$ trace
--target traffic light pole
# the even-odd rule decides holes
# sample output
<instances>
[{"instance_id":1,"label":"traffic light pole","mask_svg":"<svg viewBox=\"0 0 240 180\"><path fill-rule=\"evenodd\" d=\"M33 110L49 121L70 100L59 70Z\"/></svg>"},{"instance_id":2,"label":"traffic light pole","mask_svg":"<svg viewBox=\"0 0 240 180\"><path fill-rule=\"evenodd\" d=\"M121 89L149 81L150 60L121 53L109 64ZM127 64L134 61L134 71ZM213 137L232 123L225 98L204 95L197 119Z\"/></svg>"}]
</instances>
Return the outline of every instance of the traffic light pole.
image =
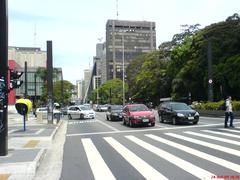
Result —
<instances>
[{"instance_id":1,"label":"traffic light pole","mask_svg":"<svg viewBox=\"0 0 240 180\"><path fill-rule=\"evenodd\" d=\"M48 122L49 124L53 124L53 71L52 54L52 41L47 41L47 75L48 73L47 80L47 84L48 100Z\"/></svg>"},{"instance_id":2,"label":"traffic light pole","mask_svg":"<svg viewBox=\"0 0 240 180\"><path fill-rule=\"evenodd\" d=\"M8 152L8 140L7 142L8 136L8 118L7 114L8 110L8 15L8 11L7 0L1 0L0 3L0 78L1 82L0 93L0 156L6 156Z\"/></svg>"}]
</instances>

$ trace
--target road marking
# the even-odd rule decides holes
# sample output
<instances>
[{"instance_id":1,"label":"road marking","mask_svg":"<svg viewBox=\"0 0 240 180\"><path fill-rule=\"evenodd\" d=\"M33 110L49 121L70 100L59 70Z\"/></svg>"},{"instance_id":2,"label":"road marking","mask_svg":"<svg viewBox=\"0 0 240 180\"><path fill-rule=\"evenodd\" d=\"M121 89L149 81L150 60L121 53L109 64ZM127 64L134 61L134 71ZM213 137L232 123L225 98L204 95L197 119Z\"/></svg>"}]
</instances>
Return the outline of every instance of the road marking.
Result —
<instances>
[{"instance_id":1,"label":"road marking","mask_svg":"<svg viewBox=\"0 0 240 180\"><path fill-rule=\"evenodd\" d=\"M222 135L230 137L239 138L240 139L239 135L230 134L228 133L218 132L210 130L201 130L201 131L214 134Z\"/></svg>"},{"instance_id":2,"label":"road marking","mask_svg":"<svg viewBox=\"0 0 240 180\"><path fill-rule=\"evenodd\" d=\"M221 158L216 157L211 155L197 150L180 144L170 141L154 135L148 134L149 135L144 135L146 136L157 141L168 145L178 149L186 152L193 155L201 158L219 165L237 172L240 173L240 165L236 164ZM201 168L198 170L196 169L192 171L192 168L190 167L186 168L187 167L187 163L185 166L183 163L180 162L176 164L181 166L179 167L185 168L188 170L191 169L191 171L188 173L191 173L195 172L197 177L201 178L199 179L204 179L203 177L210 179L210 178L212 174L209 176L209 174L204 174L206 173L210 173L207 171L202 171ZM163 157L169 159L171 159L171 163L173 161L177 161L173 158L179 158L177 157L172 157L167 158L166 156L162 154Z\"/></svg>"},{"instance_id":3,"label":"road marking","mask_svg":"<svg viewBox=\"0 0 240 180\"><path fill-rule=\"evenodd\" d=\"M124 136L133 142L153 153L164 159L173 164L184 170L200 179L210 179L214 174L199 167L174 155L171 154L152 145L141 140L133 136ZM152 138L152 139L160 141L162 139L156 139L158 138L151 135L145 135L148 137Z\"/></svg>"},{"instance_id":4,"label":"road marking","mask_svg":"<svg viewBox=\"0 0 240 180\"><path fill-rule=\"evenodd\" d=\"M23 147L24 148L35 148L38 144L40 141L38 140L31 140L27 142Z\"/></svg>"},{"instance_id":5,"label":"road marking","mask_svg":"<svg viewBox=\"0 0 240 180\"><path fill-rule=\"evenodd\" d=\"M107 124L102 121L98 120L95 120L98 122L104 125L114 131L119 132L121 130L119 130L114 127Z\"/></svg>"},{"instance_id":6,"label":"road marking","mask_svg":"<svg viewBox=\"0 0 240 180\"><path fill-rule=\"evenodd\" d=\"M39 130L34 134L39 134L43 132L45 129L41 129Z\"/></svg>"},{"instance_id":7,"label":"road marking","mask_svg":"<svg viewBox=\"0 0 240 180\"><path fill-rule=\"evenodd\" d=\"M200 137L202 137L218 141L229 143L229 144L240 145L240 142L238 141L236 141L228 139L218 137L214 136L208 135L203 134L189 131L188 131L184 132L184 133Z\"/></svg>"},{"instance_id":8,"label":"road marking","mask_svg":"<svg viewBox=\"0 0 240 180\"><path fill-rule=\"evenodd\" d=\"M210 143L203 141L195 139L180 135L172 133L165 133L166 135L177 138L183 140L193 143L208 147L214 149L230 154L237 156L240 156L240 151L233 149L222 146L215 144Z\"/></svg>"},{"instance_id":9,"label":"road marking","mask_svg":"<svg viewBox=\"0 0 240 180\"><path fill-rule=\"evenodd\" d=\"M8 134L10 134L16 131L16 129L15 129L8 131Z\"/></svg>"},{"instance_id":10,"label":"road marking","mask_svg":"<svg viewBox=\"0 0 240 180\"><path fill-rule=\"evenodd\" d=\"M121 131L116 129L113 131L105 131L89 133L84 133L72 134L68 134L65 136L70 137L76 136L93 135L110 134L123 133L127 133L140 132L157 131L167 130L184 129L192 128L195 127L193 128L209 127L213 126L222 125L222 123L218 123L218 124L199 125L184 126L178 127L180 126L175 127L177 126L171 127L167 126L162 128L150 128L152 129L147 128L147 129L136 130L130 129L132 130L125 130ZM100 121L99 119L98 121Z\"/></svg>"},{"instance_id":11,"label":"road marking","mask_svg":"<svg viewBox=\"0 0 240 180\"><path fill-rule=\"evenodd\" d=\"M12 175L10 174L0 174L0 180L8 180L8 178Z\"/></svg>"},{"instance_id":12,"label":"road marking","mask_svg":"<svg viewBox=\"0 0 240 180\"><path fill-rule=\"evenodd\" d=\"M220 128L219 130L227 131L236 133L240 133L240 131L238 130L229 129L225 128Z\"/></svg>"},{"instance_id":13,"label":"road marking","mask_svg":"<svg viewBox=\"0 0 240 180\"><path fill-rule=\"evenodd\" d=\"M81 140L86 153L88 160L89 163L95 179L98 180L102 180L102 179L104 175L104 179L110 180L114 180L116 179L109 168L108 167L103 159L95 146L91 140L92 139L86 138L85 138L81 139Z\"/></svg>"},{"instance_id":14,"label":"road marking","mask_svg":"<svg viewBox=\"0 0 240 180\"><path fill-rule=\"evenodd\" d=\"M124 146L111 137L104 137L104 138L119 154L126 160L141 174L147 179L150 180L162 180L169 179L160 173L155 169L132 152L132 151L129 150Z\"/></svg>"}]
</instances>

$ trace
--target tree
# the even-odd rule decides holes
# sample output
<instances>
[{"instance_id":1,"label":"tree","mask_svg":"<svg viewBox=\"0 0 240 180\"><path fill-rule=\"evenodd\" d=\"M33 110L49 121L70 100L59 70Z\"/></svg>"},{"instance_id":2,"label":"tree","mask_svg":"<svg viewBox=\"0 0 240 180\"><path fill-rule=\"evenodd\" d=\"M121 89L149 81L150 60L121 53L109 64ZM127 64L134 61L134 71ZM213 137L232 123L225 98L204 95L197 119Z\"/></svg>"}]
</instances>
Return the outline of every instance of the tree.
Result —
<instances>
[{"instance_id":1,"label":"tree","mask_svg":"<svg viewBox=\"0 0 240 180\"><path fill-rule=\"evenodd\" d=\"M109 103L114 104L122 104L123 102L123 84L122 80L118 79L113 79L105 82L99 89L99 103L101 104L105 104ZM97 99L97 90L93 90L91 94L90 99L95 103L97 102L96 97ZM125 84L125 94L129 93L128 92L128 86L129 85Z\"/></svg>"},{"instance_id":2,"label":"tree","mask_svg":"<svg viewBox=\"0 0 240 180\"><path fill-rule=\"evenodd\" d=\"M74 85L68 81L64 80L63 83L63 88L64 86L63 93L63 99L64 105L69 104L72 93L74 89ZM60 103L62 102L61 85L61 81L56 81L58 82L53 83L53 102L57 102ZM47 93L47 86L48 85L44 84L42 90L42 95L40 99L42 105L46 105L47 103L48 98Z\"/></svg>"}]
</instances>

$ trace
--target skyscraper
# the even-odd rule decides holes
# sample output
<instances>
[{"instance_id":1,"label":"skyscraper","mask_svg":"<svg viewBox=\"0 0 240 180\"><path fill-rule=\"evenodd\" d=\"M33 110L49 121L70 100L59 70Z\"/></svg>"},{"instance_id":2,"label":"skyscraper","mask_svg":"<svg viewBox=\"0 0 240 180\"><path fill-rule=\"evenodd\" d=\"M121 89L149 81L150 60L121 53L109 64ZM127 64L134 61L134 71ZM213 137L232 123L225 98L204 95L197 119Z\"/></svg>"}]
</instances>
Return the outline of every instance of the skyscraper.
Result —
<instances>
[{"instance_id":1,"label":"skyscraper","mask_svg":"<svg viewBox=\"0 0 240 180\"><path fill-rule=\"evenodd\" d=\"M118 78L122 79L123 73L123 67L125 70L129 62L141 54L145 53L150 52L156 49L156 37L155 22L139 21L132 21L112 20L108 20L106 24L106 78L107 80L111 79Z\"/></svg>"}]
</instances>

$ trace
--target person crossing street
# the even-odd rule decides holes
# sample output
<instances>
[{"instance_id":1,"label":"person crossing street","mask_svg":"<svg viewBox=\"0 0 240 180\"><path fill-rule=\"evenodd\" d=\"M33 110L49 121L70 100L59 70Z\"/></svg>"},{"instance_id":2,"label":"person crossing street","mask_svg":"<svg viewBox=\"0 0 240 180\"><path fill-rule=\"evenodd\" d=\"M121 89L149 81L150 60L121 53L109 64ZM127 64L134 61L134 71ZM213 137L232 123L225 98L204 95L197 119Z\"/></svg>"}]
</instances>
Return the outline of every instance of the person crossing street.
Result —
<instances>
[{"instance_id":1,"label":"person crossing street","mask_svg":"<svg viewBox=\"0 0 240 180\"><path fill-rule=\"evenodd\" d=\"M229 127L234 128L233 121L234 117L233 113L232 100L231 96L227 96L229 97L225 100L226 109L225 116L225 122L224 126L225 125L224 127L227 128ZM230 123L228 127L228 120L230 117Z\"/></svg>"}]
</instances>

